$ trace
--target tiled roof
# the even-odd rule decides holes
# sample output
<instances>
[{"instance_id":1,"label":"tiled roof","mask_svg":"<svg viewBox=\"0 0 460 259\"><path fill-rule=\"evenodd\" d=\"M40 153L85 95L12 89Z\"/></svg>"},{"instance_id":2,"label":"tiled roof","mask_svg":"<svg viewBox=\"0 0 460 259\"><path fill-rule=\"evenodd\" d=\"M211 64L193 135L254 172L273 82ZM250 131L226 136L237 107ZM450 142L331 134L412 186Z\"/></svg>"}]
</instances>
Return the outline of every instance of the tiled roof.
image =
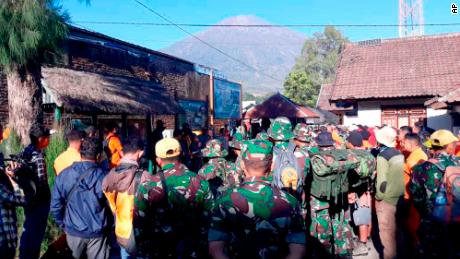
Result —
<instances>
[{"instance_id":1,"label":"tiled roof","mask_svg":"<svg viewBox=\"0 0 460 259\"><path fill-rule=\"evenodd\" d=\"M284 96L279 93L276 93L263 102L249 109L245 115L245 118L250 118L254 119L261 118L274 118L278 117L283 116L290 118L319 118L322 116L316 113L313 109L295 104L295 103L288 98Z\"/></svg>"},{"instance_id":2,"label":"tiled roof","mask_svg":"<svg viewBox=\"0 0 460 259\"><path fill-rule=\"evenodd\" d=\"M316 106L316 108L327 111L344 111L351 110L354 108L350 106L349 108L339 107L334 103L331 103L330 100L332 93L333 85L331 84L323 84L321 87Z\"/></svg>"},{"instance_id":3,"label":"tiled roof","mask_svg":"<svg viewBox=\"0 0 460 259\"><path fill-rule=\"evenodd\" d=\"M444 95L457 87L460 81L460 34L442 34L444 35L424 36L398 39L378 40L346 44L343 50L331 96L332 100L374 99L389 98Z\"/></svg>"}]
</instances>

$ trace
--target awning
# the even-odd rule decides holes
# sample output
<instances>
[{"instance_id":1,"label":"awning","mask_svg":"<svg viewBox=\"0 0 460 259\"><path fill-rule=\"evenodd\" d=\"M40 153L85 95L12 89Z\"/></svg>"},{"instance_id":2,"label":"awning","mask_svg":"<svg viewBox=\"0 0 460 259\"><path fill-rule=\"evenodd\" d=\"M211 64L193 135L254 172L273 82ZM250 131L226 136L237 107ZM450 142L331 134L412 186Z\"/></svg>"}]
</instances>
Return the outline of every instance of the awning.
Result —
<instances>
[{"instance_id":1,"label":"awning","mask_svg":"<svg viewBox=\"0 0 460 259\"><path fill-rule=\"evenodd\" d=\"M425 102L425 106L428 106L434 109L444 109L448 107L448 105L450 105L456 103L460 103L460 87L455 90L450 92L443 96L441 96L435 97Z\"/></svg>"},{"instance_id":2,"label":"awning","mask_svg":"<svg viewBox=\"0 0 460 259\"><path fill-rule=\"evenodd\" d=\"M316 113L313 109L308 107L302 106L296 104L286 97L278 93L270 97L262 103L255 106L247 111L245 115L246 119L272 118L283 116L290 118L321 118L320 114Z\"/></svg>"},{"instance_id":3,"label":"awning","mask_svg":"<svg viewBox=\"0 0 460 259\"><path fill-rule=\"evenodd\" d=\"M130 115L153 114L175 114L182 111L180 107L168 94L165 88L158 84L148 81L125 77L111 76L63 68L47 67L42 68L43 85L47 95L51 96L52 102L61 107L65 110L74 113L126 114Z\"/></svg>"}]
</instances>

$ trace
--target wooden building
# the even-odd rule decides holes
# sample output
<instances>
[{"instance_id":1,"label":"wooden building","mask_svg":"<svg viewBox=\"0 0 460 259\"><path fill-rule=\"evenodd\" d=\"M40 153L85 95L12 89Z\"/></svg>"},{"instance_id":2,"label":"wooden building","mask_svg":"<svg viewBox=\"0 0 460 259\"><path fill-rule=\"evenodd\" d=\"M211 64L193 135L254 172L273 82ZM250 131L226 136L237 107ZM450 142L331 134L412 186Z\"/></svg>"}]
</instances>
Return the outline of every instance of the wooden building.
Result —
<instances>
[{"instance_id":1,"label":"wooden building","mask_svg":"<svg viewBox=\"0 0 460 259\"><path fill-rule=\"evenodd\" d=\"M460 79L459 75L460 67L460 34L445 34L437 35L380 40L373 40L355 43L347 43L343 48L335 80L331 86L324 86L321 92L319 104L333 112L342 116L342 121L344 125L359 124L371 126L390 125L396 127L411 125L418 121L424 121L426 125L434 129L455 127L460 121L453 119L448 109L435 109L425 106L425 102L437 96L443 96L460 87ZM332 88L323 90L328 87Z\"/></svg>"}]
</instances>

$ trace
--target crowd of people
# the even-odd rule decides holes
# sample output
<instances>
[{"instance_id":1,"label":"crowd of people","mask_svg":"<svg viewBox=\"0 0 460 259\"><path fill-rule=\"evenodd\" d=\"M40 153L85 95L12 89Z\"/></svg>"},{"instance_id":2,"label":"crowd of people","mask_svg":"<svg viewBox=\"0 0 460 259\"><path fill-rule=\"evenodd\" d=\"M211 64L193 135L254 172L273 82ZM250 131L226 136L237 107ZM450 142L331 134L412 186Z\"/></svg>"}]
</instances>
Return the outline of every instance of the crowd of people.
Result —
<instances>
[{"instance_id":1,"label":"crowd of people","mask_svg":"<svg viewBox=\"0 0 460 259\"><path fill-rule=\"evenodd\" d=\"M159 120L153 135L154 150L152 155L145 142L137 138L119 139L116 125L107 125L103 139L92 126L83 131L71 130L66 133L69 148L54 161L55 183L50 190L43 151L48 146L50 133L42 127L32 127L30 134L31 144L1 170L0 177L0 253L2 258L15 258L18 239L16 207L24 207L25 220L19 244L19 258L38 258L49 214L64 232L69 256L75 258L278 258L348 258L368 255L371 242L383 258L460 258L460 250L457 246L460 215L460 153L457 147L459 140L451 131L445 129L434 131L420 124L398 128L354 125L349 127L331 125L315 126L298 123L294 128L289 118L281 117L254 127L246 123L233 130L223 128L214 137L207 128L197 135L185 124L169 138L163 138L164 124ZM151 172L142 166L142 159L153 159L157 169Z\"/></svg>"}]
</instances>

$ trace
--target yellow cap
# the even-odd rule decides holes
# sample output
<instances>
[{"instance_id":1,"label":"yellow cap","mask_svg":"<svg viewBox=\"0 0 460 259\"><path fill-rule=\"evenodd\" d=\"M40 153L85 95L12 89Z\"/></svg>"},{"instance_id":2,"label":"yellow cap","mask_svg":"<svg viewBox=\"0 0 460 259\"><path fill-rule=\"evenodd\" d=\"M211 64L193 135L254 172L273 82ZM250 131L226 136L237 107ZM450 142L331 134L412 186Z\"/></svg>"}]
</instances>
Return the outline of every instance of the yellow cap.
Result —
<instances>
[{"instance_id":1,"label":"yellow cap","mask_svg":"<svg viewBox=\"0 0 460 259\"><path fill-rule=\"evenodd\" d=\"M429 142L430 140L431 147L443 147L454 142L458 142L459 140L452 132L448 130L442 129L443 130L438 130L433 133L430 137Z\"/></svg>"},{"instance_id":2,"label":"yellow cap","mask_svg":"<svg viewBox=\"0 0 460 259\"><path fill-rule=\"evenodd\" d=\"M181 147L179 142L176 139L172 138L165 138L156 143L155 148L155 153L158 158L169 158L179 156L181 151Z\"/></svg>"}]
</instances>

